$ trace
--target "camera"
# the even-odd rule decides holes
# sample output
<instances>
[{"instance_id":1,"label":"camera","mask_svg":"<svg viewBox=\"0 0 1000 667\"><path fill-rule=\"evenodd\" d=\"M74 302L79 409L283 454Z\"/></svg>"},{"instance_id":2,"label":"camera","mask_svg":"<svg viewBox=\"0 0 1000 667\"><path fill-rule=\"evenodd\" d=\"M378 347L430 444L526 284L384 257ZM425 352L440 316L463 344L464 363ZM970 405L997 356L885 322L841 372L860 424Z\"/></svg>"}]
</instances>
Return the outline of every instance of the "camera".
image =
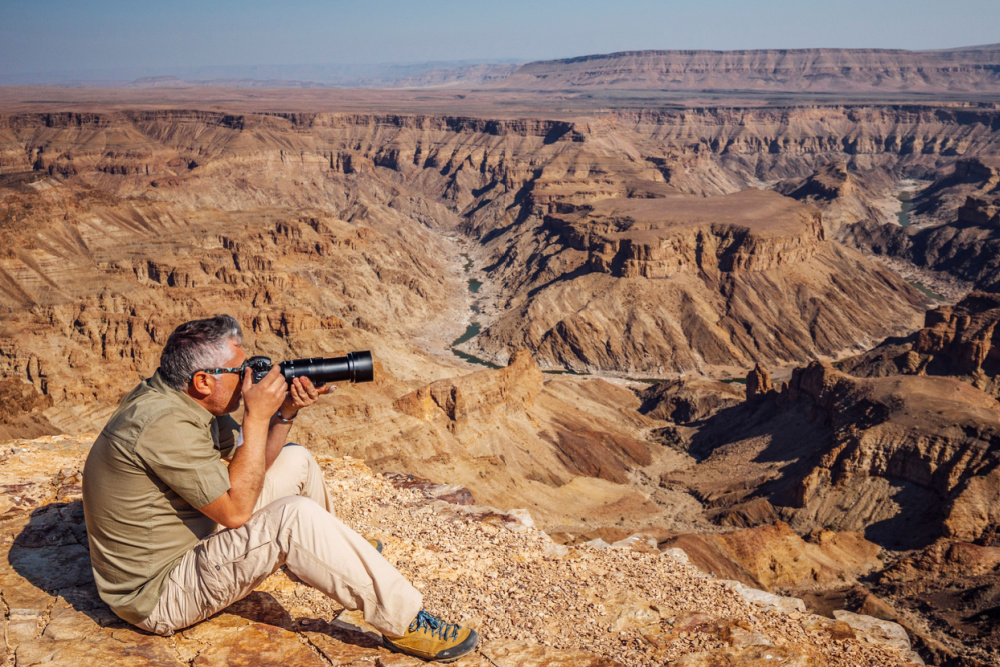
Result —
<instances>
[{"instance_id":1,"label":"camera","mask_svg":"<svg viewBox=\"0 0 1000 667\"><path fill-rule=\"evenodd\" d=\"M289 385L295 377L307 376L317 388L329 382L347 381L356 383L361 382L369 382L373 380L373 359L370 351L350 352L346 357L296 359L284 361L277 365ZM269 373L273 366L271 359L265 356L254 356L247 360L246 364L255 384L261 380Z\"/></svg>"}]
</instances>

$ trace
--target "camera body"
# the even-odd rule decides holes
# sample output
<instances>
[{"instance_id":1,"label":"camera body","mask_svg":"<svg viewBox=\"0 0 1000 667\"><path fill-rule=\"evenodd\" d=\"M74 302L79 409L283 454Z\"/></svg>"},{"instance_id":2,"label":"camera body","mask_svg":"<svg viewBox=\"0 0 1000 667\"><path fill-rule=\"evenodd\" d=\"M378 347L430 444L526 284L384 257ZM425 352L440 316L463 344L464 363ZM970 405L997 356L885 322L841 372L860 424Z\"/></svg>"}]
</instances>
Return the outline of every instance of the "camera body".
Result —
<instances>
[{"instance_id":1,"label":"camera body","mask_svg":"<svg viewBox=\"0 0 1000 667\"><path fill-rule=\"evenodd\" d=\"M320 387L327 383L344 381L355 382L369 382L373 380L373 359L370 351L350 352L346 357L330 358L315 358L287 360L277 365L289 386L295 377L308 376L315 386ZM271 371L273 364L270 358L265 356L254 356L247 360L247 370L252 373L253 383L258 383Z\"/></svg>"}]
</instances>

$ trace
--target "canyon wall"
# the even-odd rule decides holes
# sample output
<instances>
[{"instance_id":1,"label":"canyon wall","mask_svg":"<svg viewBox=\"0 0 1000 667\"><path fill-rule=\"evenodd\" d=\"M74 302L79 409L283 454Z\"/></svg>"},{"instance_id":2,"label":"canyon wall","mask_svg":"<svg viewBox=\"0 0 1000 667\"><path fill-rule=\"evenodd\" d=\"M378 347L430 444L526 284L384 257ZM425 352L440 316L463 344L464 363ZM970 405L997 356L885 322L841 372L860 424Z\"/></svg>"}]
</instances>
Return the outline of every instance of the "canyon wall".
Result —
<instances>
[{"instance_id":1,"label":"canyon wall","mask_svg":"<svg viewBox=\"0 0 1000 667\"><path fill-rule=\"evenodd\" d=\"M543 365L644 372L694 367L701 363L746 367L757 360L795 360L865 344L916 317L922 304L904 283L814 234L798 255L740 230L739 220L716 215L665 242L600 241L601 249L578 250L579 241L563 222L570 211L604 200L728 194L770 180L807 176L831 160L885 174L924 173L996 148L1000 114L988 109L892 107L751 110L725 109L610 114L574 120L515 119L357 114L242 114L166 111L6 115L0 119L1 225L9 240L0 259L0 294L10 312L5 321L4 368L44 392L75 352L66 339L137 368L150 366L137 348L74 324L80 304L89 304L99 333L131 309L132 294L156 294L187 303L172 319L194 312L188 294L221 286L233 295L219 301L252 304L256 319L268 323L299 306L323 322L332 316L354 329L405 339L458 294L438 259L454 255L440 235L462 230L478 243L472 255L487 278L484 333L470 348L501 361L519 346L528 346ZM552 301L565 308L575 297L542 289L521 303L525 294L552 280L593 294L623 291L615 297L626 321L664 289L689 302L695 320L722 328L708 362L692 342L702 324L649 346L626 332L622 349L574 351L573 338L585 337L584 348L621 332L593 330L590 323L536 317ZM733 293L766 288L774 270L797 282L821 266L842 301L889 298L896 322L859 322L832 309L816 313L838 323L832 335L810 322L799 301L788 301L781 326L802 332L790 345L755 305L734 306ZM693 257L701 237L728 258L712 267L711 299L699 285L683 286L705 268L671 256L666 248L686 238L676 257ZM599 215L574 224L596 240ZM23 333L47 338L47 344L11 342ZM140 330L164 328L136 310ZM862 290L833 275L862 264L851 278ZM274 314L256 312L266 291ZM672 277L664 267L668 264L694 268ZM751 320L731 315L734 308L750 309ZM780 341L764 348L741 339L772 340ZM313 292L308 305L288 292ZM270 348L288 349L277 334ZM73 363L94 365L86 354Z\"/></svg>"}]
</instances>

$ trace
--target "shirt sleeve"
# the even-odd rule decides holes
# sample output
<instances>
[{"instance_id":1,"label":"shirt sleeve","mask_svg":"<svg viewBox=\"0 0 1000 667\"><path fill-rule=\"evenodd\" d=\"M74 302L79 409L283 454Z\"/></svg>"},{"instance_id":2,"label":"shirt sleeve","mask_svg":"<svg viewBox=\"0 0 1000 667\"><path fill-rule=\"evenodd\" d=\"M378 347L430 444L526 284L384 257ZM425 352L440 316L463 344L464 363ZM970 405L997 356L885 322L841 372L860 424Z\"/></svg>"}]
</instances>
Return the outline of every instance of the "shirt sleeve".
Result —
<instances>
[{"instance_id":1,"label":"shirt sleeve","mask_svg":"<svg viewBox=\"0 0 1000 667\"><path fill-rule=\"evenodd\" d=\"M236 448L242 444L240 440L241 428L239 423L229 415L223 415L215 419L215 425L213 428L217 429L218 444L217 447L223 458L227 458L233 454Z\"/></svg>"},{"instance_id":2,"label":"shirt sleeve","mask_svg":"<svg viewBox=\"0 0 1000 667\"><path fill-rule=\"evenodd\" d=\"M228 470L221 460L220 453L215 447L210 428L198 424L192 420L170 417L148 424L136 448L136 452L148 466L154 474L192 506L199 509L218 498L230 489Z\"/></svg>"}]
</instances>

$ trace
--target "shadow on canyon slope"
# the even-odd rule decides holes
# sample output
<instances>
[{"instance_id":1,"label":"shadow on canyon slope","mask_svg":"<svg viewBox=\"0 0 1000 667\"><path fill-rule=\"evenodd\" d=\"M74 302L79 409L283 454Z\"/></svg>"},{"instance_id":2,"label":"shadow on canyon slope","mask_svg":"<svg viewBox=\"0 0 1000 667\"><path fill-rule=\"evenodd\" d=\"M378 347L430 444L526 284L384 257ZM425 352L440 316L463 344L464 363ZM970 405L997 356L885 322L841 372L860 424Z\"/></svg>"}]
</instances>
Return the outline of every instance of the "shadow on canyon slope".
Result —
<instances>
[{"instance_id":1,"label":"shadow on canyon slope","mask_svg":"<svg viewBox=\"0 0 1000 667\"><path fill-rule=\"evenodd\" d=\"M864 478L862 482L846 479L835 473L827 480L823 475L830 464L826 461L842 443L837 430L815 406L780 407L773 399L746 401L723 410L694 425L699 429L690 439L688 451L698 462L688 483L695 494L706 501L706 508L717 520L739 510L742 505L763 498L778 510L779 516L800 531L831 527L837 530L860 530L867 539L885 548L906 550L924 548L940 537L946 516L944 508L948 501L933 489L889 474ZM892 516L865 522L858 526L838 525L855 519L852 514L856 509L846 496L859 493L857 504L871 503L870 516L880 516L892 512Z\"/></svg>"}]
</instances>

